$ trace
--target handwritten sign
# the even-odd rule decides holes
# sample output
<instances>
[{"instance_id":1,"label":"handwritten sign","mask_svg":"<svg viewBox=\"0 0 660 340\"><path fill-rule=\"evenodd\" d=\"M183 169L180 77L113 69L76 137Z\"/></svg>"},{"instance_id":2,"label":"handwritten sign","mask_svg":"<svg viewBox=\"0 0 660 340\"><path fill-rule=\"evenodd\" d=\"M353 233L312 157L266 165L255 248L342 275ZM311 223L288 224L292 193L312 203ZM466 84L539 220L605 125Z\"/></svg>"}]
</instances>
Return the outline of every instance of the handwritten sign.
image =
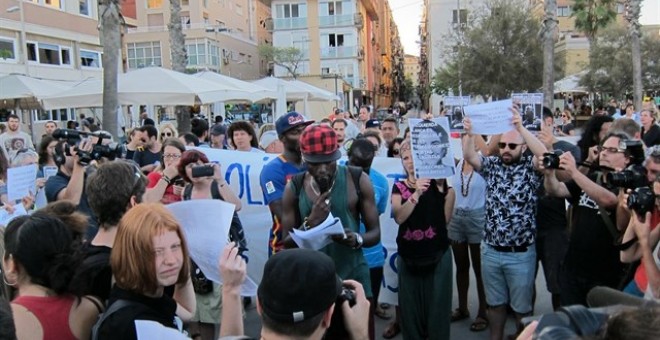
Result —
<instances>
[{"instance_id":1,"label":"handwritten sign","mask_svg":"<svg viewBox=\"0 0 660 340\"><path fill-rule=\"evenodd\" d=\"M439 117L431 120L409 119L413 163L414 163L415 178L445 178L453 176L455 172L455 167L453 155L449 140L449 125L447 117Z\"/></svg>"},{"instance_id":2,"label":"handwritten sign","mask_svg":"<svg viewBox=\"0 0 660 340\"><path fill-rule=\"evenodd\" d=\"M512 107L512 99L497 101L486 103L466 106L464 109L466 115L470 118L472 126L472 132L476 134L491 135L504 133L513 129L514 128L511 122L512 114L509 109Z\"/></svg>"},{"instance_id":3,"label":"handwritten sign","mask_svg":"<svg viewBox=\"0 0 660 340\"><path fill-rule=\"evenodd\" d=\"M463 132L464 130L463 122L464 116L464 112L463 107L469 105L470 105L470 96L444 96L444 111L446 112L446 116L449 118L449 127L452 132Z\"/></svg>"},{"instance_id":4,"label":"handwritten sign","mask_svg":"<svg viewBox=\"0 0 660 340\"><path fill-rule=\"evenodd\" d=\"M8 184L7 185L8 190L7 197L9 201L19 200L30 194L30 192L34 193L35 184L37 173L37 165L33 164L24 166L7 169Z\"/></svg>"},{"instance_id":5,"label":"handwritten sign","mask_svg":"<svg viewBox=\"0 0 660 340\"><path fill-rule=\"evenodd\" d=\"M515 93L511 95L513 103L517 104L520 110L523 122L522 123L524 127L531 131L540 131L542 121L543 99L543 93Z\"/></svg>"},{"instance_id":6,"label":"handwritten sign","mask_svg":"<svg viewBox=\"0 0 660 340\"><path fill-rule=\"evenodd\" d=\"M58 171L58 168L55 166L44 166L43 169L43 174L45 179L47 179L52 176L56 175Z\"/></svg>"}]
</instances>

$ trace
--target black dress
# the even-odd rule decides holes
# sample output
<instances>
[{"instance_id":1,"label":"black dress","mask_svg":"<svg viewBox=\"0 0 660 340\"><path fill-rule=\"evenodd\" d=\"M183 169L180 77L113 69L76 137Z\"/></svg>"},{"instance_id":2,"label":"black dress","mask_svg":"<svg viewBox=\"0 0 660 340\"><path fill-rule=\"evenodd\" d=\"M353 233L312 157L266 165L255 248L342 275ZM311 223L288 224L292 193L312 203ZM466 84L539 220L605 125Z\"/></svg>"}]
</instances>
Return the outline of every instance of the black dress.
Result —
<instances>
[{"instance_id":1,"label":"black dress","mask_svg":"<svg viewBox=\"0 0 660 340\"><path fill-rule=\"evenodd\" d=\"M650 128L648 131L644 131L644 128L642 128L641 136L644 143L647 147L651 147L660 144L660 126L654 123Z\"/></svg>"}]
</instances>

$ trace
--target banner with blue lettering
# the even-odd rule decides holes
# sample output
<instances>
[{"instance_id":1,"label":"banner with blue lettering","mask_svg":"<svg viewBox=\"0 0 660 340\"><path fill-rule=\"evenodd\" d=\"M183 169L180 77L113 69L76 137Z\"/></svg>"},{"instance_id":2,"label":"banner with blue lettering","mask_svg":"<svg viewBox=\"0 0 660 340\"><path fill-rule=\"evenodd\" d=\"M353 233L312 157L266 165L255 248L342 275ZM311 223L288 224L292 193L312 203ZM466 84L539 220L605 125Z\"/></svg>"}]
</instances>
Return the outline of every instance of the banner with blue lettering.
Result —
<instances>
[{"instance_id":1,"label":"banner with blue lettering","mask_svg":"<svg viewBox=\"0 0 660 340\"><path fill-rule=\"evenodd\" d=\"M197 148L207 155L210 161L220 164L226 180L234 191L242 201L242 208L239 213L248 241L248 276L258 284L261 280L264 265L267 259L269 230L272 224L271 215L260 186L259 179L262 167L278 155L259 153L253 153L204 148ZM380 216L381 240L383 244L385 253L384 279L382 285L379 301L397 305L398 283L396 265L397 252L396 241L398 227L392 216L390 199L385 213ZM394 182L404 178L403 171L400 160L391 158L376 157L372 167L387 177L390 189ZM340 159L340 163L345 163L347 159Z\"/></svg>"}]
</instances>

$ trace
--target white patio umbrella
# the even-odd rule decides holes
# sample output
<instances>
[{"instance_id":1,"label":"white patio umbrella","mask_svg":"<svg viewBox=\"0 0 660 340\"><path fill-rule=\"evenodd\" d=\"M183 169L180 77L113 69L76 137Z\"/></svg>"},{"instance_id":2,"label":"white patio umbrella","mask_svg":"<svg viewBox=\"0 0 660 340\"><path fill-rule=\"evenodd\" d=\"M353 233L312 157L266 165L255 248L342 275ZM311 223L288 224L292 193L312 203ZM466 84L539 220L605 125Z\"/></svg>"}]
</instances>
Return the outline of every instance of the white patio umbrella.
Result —
<instances>
[{"instance_id":1,"label":"white patio umbrella","mask_svg":"<svg viewBox=\"0 0 660 340\"><path fill-rule=\"evenodd\" d=\"M266 99L277 99L277 95L276 91L256 84L234 78L210 71L203 71L192 75L196 77L218 83L229 85L246 92L250 98L245 99L254 102Z\"/></svg>"},{"instance_id":2,"label":"white patio umbrella","mask_svg":"<svg viewBox=\"0 0 660 340\"><path fill-rule=\"evenodd\" d=\"M579 85L580 80L582 76L586 73L584 71L579 73L571 75L559 80L554 83L554 93L569 92L577 92L584 93L588 92L587 88Z\"/></svg>"},{"instance_id":3,"label":"white patio umbrella","mask_svg":"<svg viewBox=\"0 0 660 340\"><path fill-rule=\"evenodd\" d=\"M296 101L308 99L310 95L310 91L309 90L296 85L289 81L274 77L266 77L258 80L251 81L251 83L259 85L266 88L277 92L278 86L283 87L286 94L286 101Z\"/></svg>"},{"instance_id":4,"label":"white patio umbrella","mask_svg":"<svg viewBox=\"0 0 660 340\"><path fill-rule=\"evenodd\" d=\"M39 101L43 98L65 90L71 87L73 83L44 80L21 75L7 75L0 77L0 108L9 109L42 109L41 105Z\"/></svg>"},{"instance_id":5,"label":"white patio umbrella","mask_svg":"<svg viewBox=\"0 0 660 340\"><path fill-rule=\"evenodd\" d=\"M310 96L307 100L314 101L334 101L341 99L337 95L324 89L322 89L312 85L299 80L292 80L291 83L305 89L309 91Z\"/></svg>"},{"instance_id":6,"label":"white patio umbrella","mask_svg":"<svg viewBox=\"0 0 660 340\"><path fill-rule=\"evenodd\" d=\"M147 104L170 105L188 105L205 104L222 101L236 100L246 96L246 92L230 85L217 83L182 73L158 67L149 67L118 75L118 99L120 105L138 105ZM102 107L103 83L101 79L84 81L68 90L43 99L43 105L47 108L51 109L71 107Z\"/></svg>"}]
</instances>

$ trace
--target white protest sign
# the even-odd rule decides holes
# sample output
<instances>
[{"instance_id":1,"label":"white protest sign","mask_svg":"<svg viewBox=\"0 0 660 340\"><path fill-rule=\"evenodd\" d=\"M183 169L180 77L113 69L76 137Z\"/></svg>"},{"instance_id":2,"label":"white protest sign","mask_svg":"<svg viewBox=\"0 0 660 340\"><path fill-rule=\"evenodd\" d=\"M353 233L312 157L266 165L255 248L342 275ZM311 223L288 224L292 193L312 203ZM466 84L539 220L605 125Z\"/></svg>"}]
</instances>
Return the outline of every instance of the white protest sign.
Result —
<instances>
[{"instance_id":1,"label":"white protest sign","mask_svg":"<svg viewBox=\"0 0 660 340\"><path fill-rule=\"evenodd\" d=\"M167 209L172 212L181 225L185 233L190 255L207 278L218 283L223 283L219 272L218 265L219 258L224 248L229 241L228 237L235 206L221 200L208 200L193 200L183 201L166 205ZM256 284L248 277L243 285L241 293L246 296L256 295Z\"/></svg>"},{"instance_id":2,"label":"white protest sign","mask_svg":"<svg viewBox=\"0 0 660 340\"><path fill-rule=\"evenodd\" d=\"M37 164L31 164L24 166L7 169L7 197L9 201L19 200L30 194L30 192L34 193L34 191L37 173Z\"/></svg>"},{"instance_id":3,"label":"white protest sign","mask_svg":"<svg viewBox=\"0 0 660 340\"><path fill-rule=\"evenodd\" d=\"M343 225L340 219L333 216L330 212L325 221L311 229L307 230L293 229L291 232L291 236L295 243L301 248L305 248L315 250L319 250L333 242L332 237L338 235L345 235Z\"/></svg>"},{"instance_id":4,"label":"white protest sign","mask_svg":"<svg viewBox=\"0 0 660 340\"><path fill-rule=\"evenodd\" d=\"M449 140L448 117L439 117L431 120L409 119L411 147L416 178L428 178L432 179L441 178L445 178L453 176L456 170L453 154Z\"/></svg>"},{"instance_id":5,"label":"white protest sign","mask_svg":"<svg viewBox=\"0 0 660 340\"><path fill-rule=\"evenodd\" d=\"M443 100L444 104L444 110L446 113L446 115L449 119L449 124L451 132L463 132L464 128L463 121L464 116L464 112L463 107L469 105L470 105L470 96L445 96Z\"/></svg>"},{"instance_id":6,"label":"white protest sign","mask_svg":"<svg viewBox=\"0 0 660 340\"><path fill-rule=\"evenodd\" d=\"M43 169L43 177L46 179L57 174L58 170L59 169L55 166L44 166Z\"/></svg>"},{"instance_id":7,"label":"white protest sign","mask_svg":"<svg viewBox=\"0 0 660 340\"><path fill-rule=\"evenodd\" d=\"M512 93L512 102L518 105L522 120L522 125L530 131L540 131L542 121L543 99L543 93Z\"/></svg>"},{"instance_id":8,"label":"white protest sign","mask_svg":"<svg viewBox=\"0 0 660 340\"><path fill-rule=\"evenodd\" d=\"M472 127L472 133L477 134L489 135L505 133L513 129L514 127L511 122L512 116L510 109L512 106L512 99L466 106L464 109L466 116L470 118Z\"/></svg>"},{"instance_id":9,"label":"white protest sign","mask_svg":"<svg viewBox=\"0 0 660 340\"><path fill-rule=\"evenodd\" d=\"M25 208L22 204L17 204L13 206L13 213L9 213L6 208L6 207L1 208L0 211L0 226L7 226L11 220L15 218L20 216L27 215L27 212Z\"/></svg>"},{"instance_id":10,"label":"white protest sign","mask_svg":"<svg viewBox=\"0 0 660 340\"><path fill-rule=\"evenodd\" d=\"M248 277L252 279L258 284L261 280L265 263L268 258L268 248L269 232L272 225L272 218L260 186L259 177L263 166L279 155L272 154L254 153L206 148L195 148L207 155L210 161L220 164L225 179L233 190L242 201L242 208L238 213L243 225L248 244L249 251L244 254L249 257L248 266ZM391 211L391 204L388 198L388 206L384 214L380 215L381 240L385 248L384 280L381 284L381 301L397 305L398 282L396 264L397 253L396 240L398 226L394 221ZM381 157L376 157L373 162L372 168L383 174L388 180L390 189L394 182L405 178L400 159ZM343 158L337 162L344 165L347 159Z\"/></svg>"}]
</instances>

